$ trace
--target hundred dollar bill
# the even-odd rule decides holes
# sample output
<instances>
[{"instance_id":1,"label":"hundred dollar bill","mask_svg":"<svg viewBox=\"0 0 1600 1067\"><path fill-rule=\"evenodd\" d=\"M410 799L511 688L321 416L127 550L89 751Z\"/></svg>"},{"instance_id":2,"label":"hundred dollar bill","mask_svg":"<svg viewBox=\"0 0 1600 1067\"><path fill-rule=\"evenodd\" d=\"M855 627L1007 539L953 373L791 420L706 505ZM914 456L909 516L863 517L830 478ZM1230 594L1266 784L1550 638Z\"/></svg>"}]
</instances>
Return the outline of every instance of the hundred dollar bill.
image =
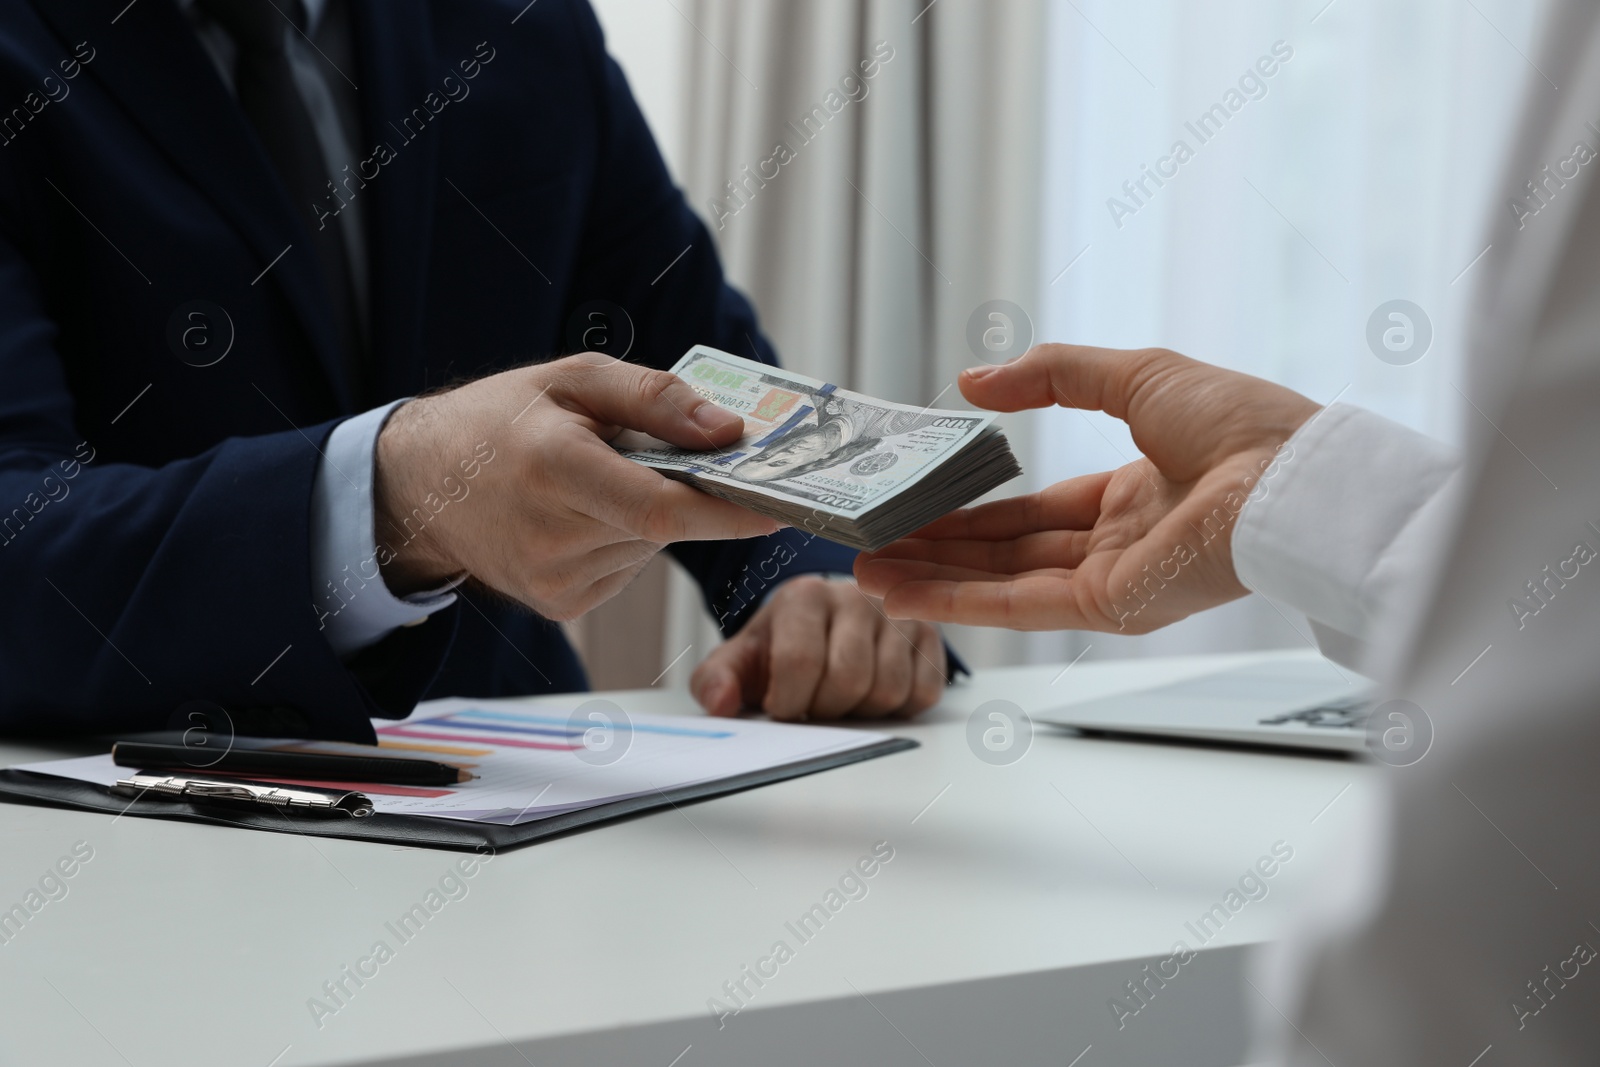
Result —
<instances>
[{"instance_id":1,"label":"hundred dollar bill","mask_svg":"<svg viewBox=\"0 0 1600 1067\"><path fill-rule=\"evenodd\" d=\"M634 431L625 432L614 443L622 455L716 495L856 547L876 548L968 502L1021 472L991 414L915 407L869 397L815 379L699 345L683 356L673 370L702 396L744 417L745 435L726 449L683 449Z\"/></svg>"}]
</instances>

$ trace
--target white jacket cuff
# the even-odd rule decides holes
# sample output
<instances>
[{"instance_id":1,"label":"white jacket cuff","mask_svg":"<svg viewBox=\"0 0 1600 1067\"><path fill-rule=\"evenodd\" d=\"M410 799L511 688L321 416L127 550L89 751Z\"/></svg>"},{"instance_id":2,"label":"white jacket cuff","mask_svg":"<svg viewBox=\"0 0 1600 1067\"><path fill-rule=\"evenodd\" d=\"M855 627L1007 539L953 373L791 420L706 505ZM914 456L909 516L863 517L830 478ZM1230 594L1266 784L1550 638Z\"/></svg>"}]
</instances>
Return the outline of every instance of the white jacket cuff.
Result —
<instances>
[{"instance_id":1,"label":"white jacket cuff","mask_svg":"<svg viewBox=\"0 0 1600 1067\"><path fill-rule=\"evenodd\" d=\"M1242 509L1231 543L1236 573L1246 587L1309 616L1325 654L1356 667L1378 623L1394 616L1402 573L1424 568L1429 557L1420 532L1430 525L1426 517L1440 509L1457 463L1441 443L1355 406L1335 403L1312 418L1284 445Z\"/></svg>"}]
</instances>

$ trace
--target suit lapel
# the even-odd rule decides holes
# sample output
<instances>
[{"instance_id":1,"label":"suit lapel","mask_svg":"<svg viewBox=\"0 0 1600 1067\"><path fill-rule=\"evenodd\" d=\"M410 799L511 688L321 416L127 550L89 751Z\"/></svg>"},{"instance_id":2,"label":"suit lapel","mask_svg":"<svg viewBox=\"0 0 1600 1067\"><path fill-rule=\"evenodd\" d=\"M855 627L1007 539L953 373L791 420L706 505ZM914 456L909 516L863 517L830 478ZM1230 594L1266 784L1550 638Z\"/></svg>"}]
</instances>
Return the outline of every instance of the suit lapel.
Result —
<instances>
[{"instance_id":1,"label":"suit lapel","mask_svg":"<svg viewBox=\"0 0 1600 1067\"><path fill-rule=\"evenodd\" d=\"M371 278L371 334L378 397L386 399L415 392L426 385L422 334L437 175L438 145L443 132L431 122L419 132L405 129L404 121L416 108L427 114L424 98L438 91L442 74L437 69L427 0L351 0L356 52L361 82L360 103L366 142L354 152L363 162L386 151L393 156L379 167L360 194L368 197L366 214Z\"/></svg>"},{"instance_id":2,"label":"suit lapel","mask_svg":"<svg viewBox=\"0 0 1600 1067\"><path fill-rule=\"evenodd\" d=\"M182 13L171 0L141 0L124 8L124 0L34 0L35 9L69 42L88 41L99 53L88 67L173 163L229 221L256 255L265 273L259 283L274 285L283 293L343 410L351 410L353 398L339 353L331 306L319 280L319 268L311 243L270 163Z\"/></svg>"}]
</instances>

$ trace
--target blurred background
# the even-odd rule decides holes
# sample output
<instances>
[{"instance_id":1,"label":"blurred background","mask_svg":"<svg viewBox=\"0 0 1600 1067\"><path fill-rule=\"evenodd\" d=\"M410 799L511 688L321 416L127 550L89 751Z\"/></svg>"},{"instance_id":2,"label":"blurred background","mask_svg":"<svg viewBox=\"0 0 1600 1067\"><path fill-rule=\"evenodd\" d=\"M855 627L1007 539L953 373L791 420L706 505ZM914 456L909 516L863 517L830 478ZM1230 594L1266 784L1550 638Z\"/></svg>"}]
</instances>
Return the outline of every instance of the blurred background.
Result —
<instances>
[{"instance_id":1,"label":"blurred background","mask_svg":"<svg viewBox=\"0 0 1600 1067\"><path fill-rule=\"evenodd\" d=\"M646 0L594 0L603 25L676 179L711 229L733 282L753 299L787 367L897 401L964 407L953 381L963 367L1020 353L1030 339L1125 347L1160 346L1282 383L1320 402L1350 401L1453 443L1459 439L1461 326L1492 211L1505 210L1514 183L1499 170L1511 123L1525 102L1560 91L1532 63L1545 9L1542 0ZM597 688L682 684L718 640L695 589L663 556L627 592L572 626ZM950 630L952 644L975 666L1309 645L1306 620L1254 595L1148 636ZM1055 410L1007 416L1006 428L1027 474L999 492L1005 496L1130 461L1137 453L1122 424L1098 414ZM1394 300L1415 304L1388 349L1380 340Z\"/></svg>"}]
</instances>

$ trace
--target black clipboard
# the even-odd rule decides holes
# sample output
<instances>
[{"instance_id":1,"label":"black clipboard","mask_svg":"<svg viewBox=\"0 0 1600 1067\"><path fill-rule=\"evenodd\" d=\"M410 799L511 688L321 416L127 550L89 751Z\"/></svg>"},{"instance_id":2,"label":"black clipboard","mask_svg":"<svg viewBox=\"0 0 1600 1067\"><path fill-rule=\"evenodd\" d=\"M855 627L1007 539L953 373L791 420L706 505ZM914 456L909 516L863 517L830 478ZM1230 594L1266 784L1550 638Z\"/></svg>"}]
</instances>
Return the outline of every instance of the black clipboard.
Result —
<instances>
[{"instance_id":1,"label":"black clipboard","mask_svg":"<svg viewBox=\"0 0 1600 1067\"><path fill-rule=\"evenodd\" d=\"M518 825L509 825L414 815L376 814L359 819L289 814L279 809L259 809L234 804L155 798L128 799L103 786L74 779L14 769L0 769L0 800L140 817L163 818L309 836L352 839L458 851L513 848L639 814L716 797L916 748L920 743L908 738L887 738L869 745L753 772L621 800Z\"/></svg>"}]
</instances>

